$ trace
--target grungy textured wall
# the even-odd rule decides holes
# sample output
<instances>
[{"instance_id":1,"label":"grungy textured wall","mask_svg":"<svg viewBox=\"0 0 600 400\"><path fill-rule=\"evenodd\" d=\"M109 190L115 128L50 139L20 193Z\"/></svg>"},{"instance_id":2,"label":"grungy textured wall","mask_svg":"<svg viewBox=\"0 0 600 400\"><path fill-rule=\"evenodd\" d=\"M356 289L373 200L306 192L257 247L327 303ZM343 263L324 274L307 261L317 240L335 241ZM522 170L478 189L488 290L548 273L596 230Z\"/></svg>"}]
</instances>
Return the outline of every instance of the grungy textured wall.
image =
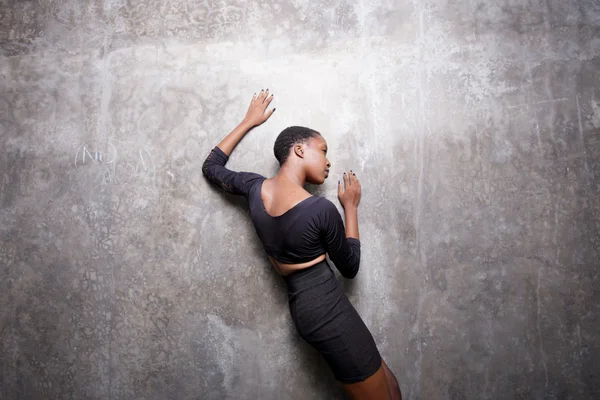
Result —
<instances>
[{"instance_id":1,"label":"grungy textured wall","mask_svg":"<svg viewBox=\"0 0 600 400\"><path fill-rule=\"evenodd\" d=\"M228 168L274 175L277 165L271 149L276 135L288 125L307 125L322 132L330 145L331 180L309 190L336 202L336 181L344 170L354 168L364 187L359 216L363 253L360 273L351 282L340 277L347 294L371 330L383 356L398 377L405 399L588 399L600 397L600 276L600 4L595 0L336 0L332 1L148 0L0 0L0 378L2 399L342 399L341 390L319 355L296 335L289 313L284 282L271 268L241 199L222 193L205 181L199 167L211 148L242 119L253 92L268 87L275 95L275 116L247 136L233 152Z\"/></svg>"}]
</instances>

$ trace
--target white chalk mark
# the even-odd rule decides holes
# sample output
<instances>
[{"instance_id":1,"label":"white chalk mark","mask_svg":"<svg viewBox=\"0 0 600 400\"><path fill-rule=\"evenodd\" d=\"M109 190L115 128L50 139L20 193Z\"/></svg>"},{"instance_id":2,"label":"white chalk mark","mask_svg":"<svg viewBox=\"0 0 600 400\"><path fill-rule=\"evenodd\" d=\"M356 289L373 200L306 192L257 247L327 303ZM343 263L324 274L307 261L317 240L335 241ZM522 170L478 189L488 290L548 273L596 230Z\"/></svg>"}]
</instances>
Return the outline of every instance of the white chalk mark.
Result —
<instances>
[{"instance_id":1,"label":"white chalk mark","mask_svg":"<svg viewBox=\"0 0 600 400\"><path fill-rule=\"evenodd\" d=\"M421 132L418 138L418 143L415 143L418 157L419 157L419 173L417 181L416 201L415 210L415 223L416 235L417 259L419 262L419 267L422 267L420 249L420 228L421 204L423 180L424 160L424 153L423 149L424 143L423 137L425 132ZM423 83L423 76L422 69L420 69L419 76L419 121L422 125L426 124L425 119L425 109ZM423 37L423 11L422 10L419 15L421 40ZM424 51L421 48L421 53Z\"/></svg>"},{"instance_id":2,"label":"white chalk mark","mask_svg":"<svg viewBox=\"0 0 600 400\"><path fill-rule=\"evenodd\" d=\"M539 126L539 121L537 115L534 110L533 114L536 128L536 133L538 144L541 148L542 143L541 140L541 136ZM532 102L526 101L528 103L515 105L514 107L521 107L525 106L528 111L531 105L543 104L547 102L551 102L552 100L548 101L544 101L531 103ZM532 85L533 83L533 78L531 73L531 69L529 63L526 63L526 67L529 80L529 84ZM528 99L529 101L529 92L528 94ZM509 108L513 108L510 105Z\"/></svg>"},{"instance_id":3,"label":"white chalk mark","mask_svg":"<svg viewBox=\"0 0 600 400\"><path fill-rule=\"evenodd\" d=\"M109 140L108 144L113 148L114 152L114 158L109 161L105 162L108 164L113 162L117 158L118 154L117 148L110 142L110 137Z\"/></svg>"},{"instance_id":4,"label":"white chalk mark","mask_svg":"<svg viewBox=\"0 0 600 400\"><path fill-rule=\"evenodd\" d=\"M555 222L553 235L553 239L555 251L555 263L558 263L559 251L559 245L557 241L557 234L559 221L558 223L558 206L556 201L554 201L554 222Z\"/></svg>"},{"instance_id":5,"label":"white chalk mark","mask_svg":"<svg viewBox=\"0 0 600 400\"><path fill-rule=\"evenodd\" d=\"M117 169L121 167L121 172L125 172L130 177L141 177L142 167L144 172L149 173L152 180L152 189L143 188L151 194L156 194L156 168L151 153L146 149L142 147L137 148L137 156L141 159L135 162L133 153L136 149L136 143L132 141L119 141L112 137L108 137L108 144L112 149L112 157L110 155L105 159L104 155L111 153L110 149L106 148L104 152L90 149L90 143L86 143L79 146L74 158L74 165L77 170L80 163L85 163L88 157L93 163L102 165L106 164L107 169L104 173L104 183L112 182L117 183L124 183L117 180L118 175ZM113 142L118 143L131 150L125 153L133 158L125 157L120 161L118 155L118 150ZM99 147L97 143L91 142L92 147ZM82 151L82 158L79 160L79 152ZM142 154L146 151L146 155Z\"/></svg>"},{"instance_id":6,"label":"white chalk mark","mask_svg":"<svg viewBox=\"0 0 600 400\"><path fill-rule=\"evenodd\" d=\"M559 99L554 99L544 100L536 102L530 103L523 103L519 104L511 105L508 106L509 109L520 108L526 107L527 108L534 105L539 105L551 103L564 102L569 100L569 98L557 98Z\"/></svg>"},{"instance_id":7,"label":"white chalk mark","mask_svg":"<svg viewBox=\"0 0 600 400\"><path fill-rule=\"evenodd\" d=\"M77 171L78 169L77 159L80 149L81 149L83 145L80 145L78 149L77 150L74 161L74 164Z\"/></svg>"},{"instance_id":8,"label":"white chalk mark","mask_svg":"<svg viewBox=\"0 0 600 400\"><path fill-rule=\"evenodd\" d=\"M89 151L88 151L86 147L84 147L84 163L85 161L85 156L86 152L87 154L92 161L92 162L97 163L94 160L94 158Z\"/></svg>"},{"instance_id":9,"label":"white chalk mark","mask_svg":"<svg viewBox=\"0 0 600 400\"><path fill-rule=\"evenodd\" d=\"M96 131L99 136L103 130L108 128L109 124L110 114L108 110L111 98L112 98L112 87L110 83L111 74L110 72L111 56L110 52L107 52L107 37L105 36L104 40L105 54L108 53L102 60L101 92L100 107L97 123Z\"/></svg>"},{"instance_id":10,"label":"white chalk mark","mask_svg":"<svg viewBox=\"0 0 600 400\"><path fill-rule=\"evenodd\" d=\"M137 173L136 166L134 166L129 162L127 162L126 166L125 164L125 169L128 170L132 169L133 171L133 173Z\"/></svg>"},{"instance_id":11,"label":"white chalk mark","mask_svg":"<svg viewBox=\"0 0 600 400\"><path fill-rule=\"evenodd\" d=\"M86 153L92 161L92 162L96 163L96 161L94 161L94 157L88 150L86 146L84 146L83 149L82 159L82 163L85 163L86 157Z\"/></svg>"},{"instance_id":12,"label":"white chalk mark","mask_svg":"<svg viewBox=\"0 0 600 400\"><path fill-rule=\"evenodd\" d=\"M583 127L581 115L581 110L578 95L576 95L576 102L578 114L579 136L580 143L582 147L586 177L586 181L589 186L589 179L590 173L588 164L587 159L587 155L584 138Z\"/></svg>"},{"instance_id":13,"label":"white chalk mark","mask_svg":"<svg viewBox=\"0 0 600 400\"><path fill-rule=\"evenodd\" d=\"M152 180L153 186L156 190L156 169L155 164L153 160L152 156L148 150L144 148L144 150L148 155L150 160L150 164L152 167L152 175L153 173Z\"/></svg>"},{"instance_id":14,"label":"white chalk mark","mask_svg":"<svg viewBox=\"0 0 600 400\"><path fill-rule=\"evenodd\" d=\"M142 155L141 150L138 150L139 155L142 162L142 164L144 171L147 171L146 165L145 164L144 159Z\"/></svg>"},{"instance_id":15,"label":"white chalk mark","mask_svg":"<svg viewBox=\"0 0 600 400\"><path fill-rule=\"evenodd\" d=\"M423 59L424 47L423 43L424 37L424 11L420 9L419 16L419 33L420 51L419 62L421 66L419 69L418 83L419 97L419 111L420 133L419 137L415 141L415 150L419 159L419 174L417 179L417 183L415 211L415 237L416 257L420 272L424 270L421 250L421 243L420 239L421 231L420 227L422 194L423 190L424 154L424 128L428 128L425 116L425 104L423 84ZM422 294L424 290L423 285L426 284L422 282L421 285L419 301L415 325L417 329L416 335L417 341L418 358L416 368L416 387L413 391L418 397L420 394L421 384L421 377L423 357L423 349L421 343L422 333L419 325L424 301L429 293ZM425 281L427 277L425 273Z\"/></svg>"},{"instance_id":16,"label":"white chalk mark","mask_svg":"<svg viewBox=\"0 0 600 400\"><path fill-rule=\"evenodd\" d=\"M538 139L538 144L541 148L542 143L541 142L541 138L539 124L537 117L533 120L535 120L536 131L537 141Z\"/></svg>"},{"instance_id":17,"label":"white chalk mark","mask_svg":"<svg viewBox=\"0 0 600 400\"><path fill-rule=\"evenodd\" d=\"M541 307L540 298L541 269L541 266L538 270L538 278L536 295L537 299L537 328L539 340L540 357L542 364L544 368L545 376L545 389L547 394L548 384L548 374L546 360L546 356L543 347L542 337L540 323L540 311Z\"/></svg>"}]
</instances>

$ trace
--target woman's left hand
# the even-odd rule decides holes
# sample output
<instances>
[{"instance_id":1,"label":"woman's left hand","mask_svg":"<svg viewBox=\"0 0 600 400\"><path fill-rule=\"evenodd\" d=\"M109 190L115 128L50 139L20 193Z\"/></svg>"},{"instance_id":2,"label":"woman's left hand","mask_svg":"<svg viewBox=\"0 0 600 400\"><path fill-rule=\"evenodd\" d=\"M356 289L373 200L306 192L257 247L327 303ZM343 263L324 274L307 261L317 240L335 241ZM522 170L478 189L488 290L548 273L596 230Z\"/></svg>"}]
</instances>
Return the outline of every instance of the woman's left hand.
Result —
<instances>
[{"instance_id":1,"label":"woman's left hand","mask_svg":"<svg viewBox=\"0 0 600 400\"><path fill-rule=\"evenodd\" d=\"M251 102L246 115L244 121L248 123L253 127L261 124L267 120L271 116L275 110L275 108L265 111L268 106L273 99L273 94L269 95L269 89L265 90L262 90L258 95L254 95Z\"/></svg>"}]
</instances>

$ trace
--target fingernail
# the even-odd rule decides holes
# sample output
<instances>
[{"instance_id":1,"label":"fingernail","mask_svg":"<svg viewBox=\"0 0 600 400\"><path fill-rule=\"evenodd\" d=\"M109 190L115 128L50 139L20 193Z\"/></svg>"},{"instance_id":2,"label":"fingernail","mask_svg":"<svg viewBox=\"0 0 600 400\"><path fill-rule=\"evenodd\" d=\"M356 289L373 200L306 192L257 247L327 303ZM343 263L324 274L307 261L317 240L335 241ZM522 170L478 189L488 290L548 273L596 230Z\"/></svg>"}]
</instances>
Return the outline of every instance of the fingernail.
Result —
<instances>
[{"instance_id":1,"label":"fingernail","mask_svg":"<svg viewBox=\"0 0 600 400\"><path fill-rule=\"evenodd\" d=\"M273 113L276 109L275 107L273 110Z\"/></svg>"}]
</instances>

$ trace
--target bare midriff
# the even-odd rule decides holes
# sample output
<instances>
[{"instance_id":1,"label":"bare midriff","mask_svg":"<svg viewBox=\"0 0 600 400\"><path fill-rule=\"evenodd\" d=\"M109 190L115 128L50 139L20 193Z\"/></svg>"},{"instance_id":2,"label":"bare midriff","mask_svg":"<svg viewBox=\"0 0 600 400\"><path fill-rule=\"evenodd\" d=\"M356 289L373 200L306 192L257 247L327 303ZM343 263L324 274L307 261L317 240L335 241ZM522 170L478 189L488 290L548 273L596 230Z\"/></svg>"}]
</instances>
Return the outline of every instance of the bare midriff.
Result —
<instances>
[{"instance_id":1,"label":"bare midriff","mask_svg":"<svg viewBox=\"0 0 600 400\"><path fill-rule=\"evenodd\" d=\"M307 268L316 264L326 259L326 254L322 254L322 255L310 261L304 263L294 264L289 264L281 263L274 259L273 257L269 256L271 262L280 275L286 276L296 271Z\"/></svg>"}]
</instances>

